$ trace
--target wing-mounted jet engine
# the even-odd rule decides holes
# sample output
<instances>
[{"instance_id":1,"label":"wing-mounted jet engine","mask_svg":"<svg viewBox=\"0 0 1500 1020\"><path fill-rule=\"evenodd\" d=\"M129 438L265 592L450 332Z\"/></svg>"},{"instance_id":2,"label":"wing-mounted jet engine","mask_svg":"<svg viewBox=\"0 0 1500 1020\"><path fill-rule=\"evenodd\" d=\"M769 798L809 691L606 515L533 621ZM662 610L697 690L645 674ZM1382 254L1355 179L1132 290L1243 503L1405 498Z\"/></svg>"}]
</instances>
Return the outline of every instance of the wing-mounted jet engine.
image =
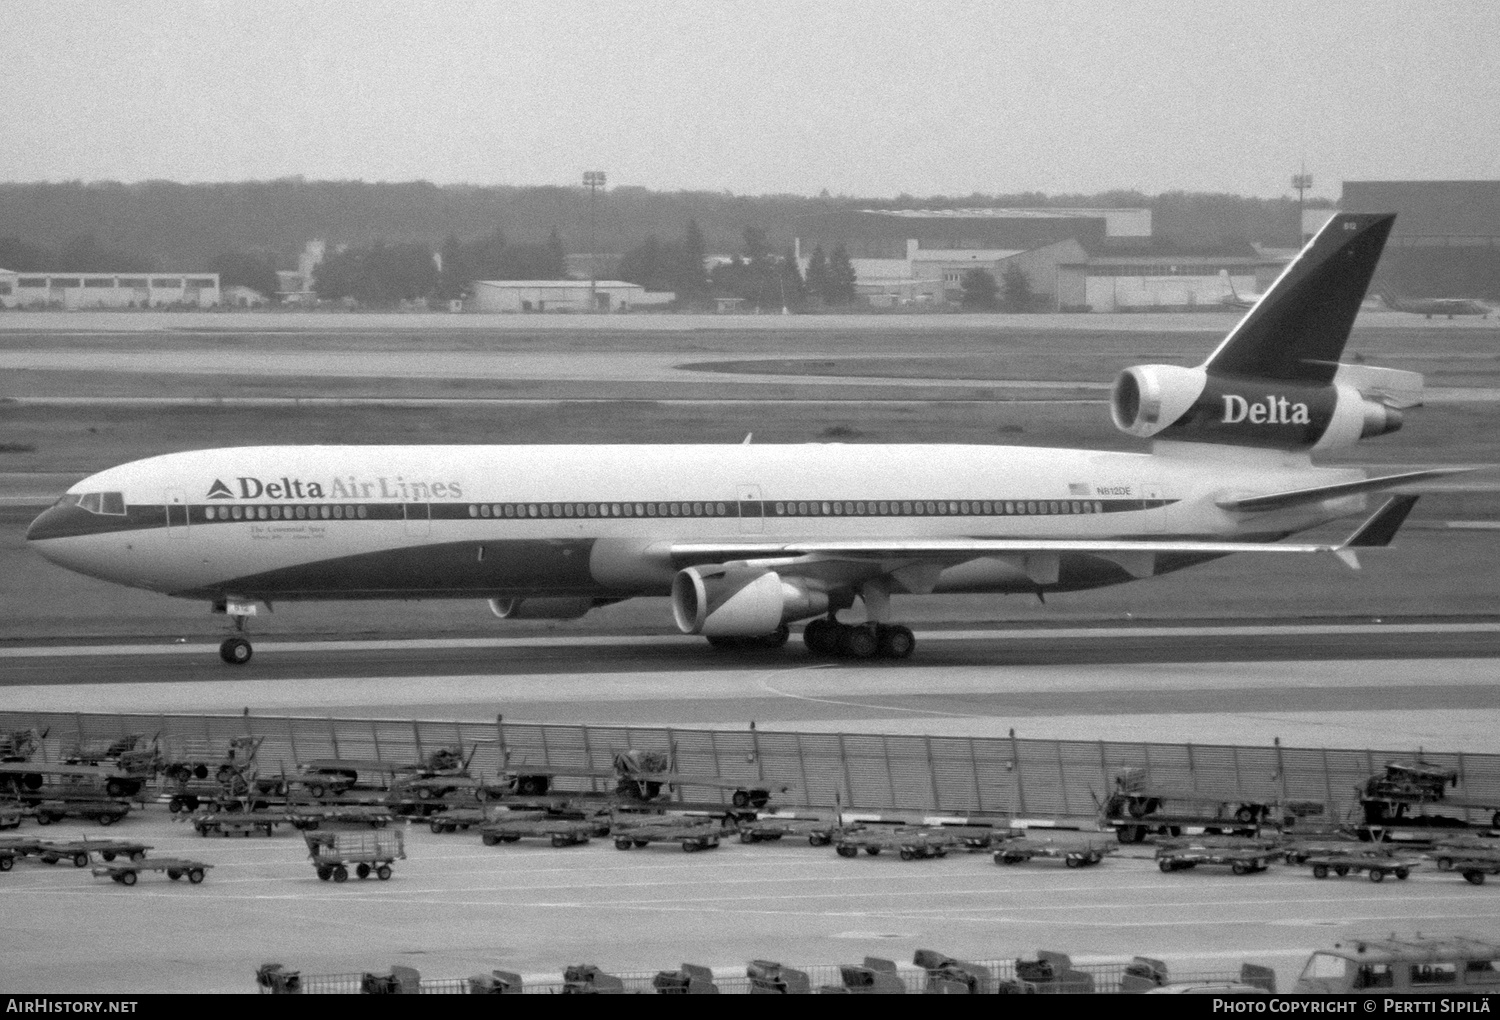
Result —
<instances>
[{"instance_id":1,"label":"wing-mounted jet engine","mask_svg":"<svg viewBox=\"0 0 1500 1020\"><path fill-rule=\"evenodd\" d=\"M828 612L829 594L810 586L805 579L785 579L774 570L742 563L686 568L675 574L672 587L672 607L680 631L735 643L735 639L751 639L770 648L786 642L789 623Z\"/></svg>"}]
</instances>

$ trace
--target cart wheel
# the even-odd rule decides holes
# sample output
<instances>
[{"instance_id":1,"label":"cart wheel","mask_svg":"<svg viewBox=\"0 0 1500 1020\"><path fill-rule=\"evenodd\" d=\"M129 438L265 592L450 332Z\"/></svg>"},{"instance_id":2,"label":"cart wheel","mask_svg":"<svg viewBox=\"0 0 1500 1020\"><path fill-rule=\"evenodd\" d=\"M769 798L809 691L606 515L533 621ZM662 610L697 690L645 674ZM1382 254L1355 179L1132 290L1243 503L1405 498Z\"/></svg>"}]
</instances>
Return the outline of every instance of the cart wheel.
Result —
<instances>
[{"instance_id":1,"label":"cart wheel","mask_svg":"<svg viewBox=\"0 0 1500 1020\"><path fill-rule=\"evenodd\" d=\"M831 838L826 836L821 836L814 834L809 834L808 839L808 844L815 847L822 846L827 846L831 842Z\"/></svg>"},{"instance_id":2,"label":"cart wheel","mask_svg":"<svg viewBox=\"0 0 1500 1020\"><path fill-rule=\"evenodd\" d=\"M1328 866L1321 864L1317 864L1312 867L1313 878L1322 879L1327 879L1329 872Z\"/></svg>"},{"instance_id":3,"label":"cart wheel","mask_svg":"<svg viewBox=\"0 0 1500 1020\"><path fill-rule=\"evenodd\" d=\"M996 864L1015 865L1021 863L1025 860L1024 856L1012 853L998 852L994 855Z\"/></svg>"},{"instance_id":4,"label":"cart wheel","mask_svg":"<svg viewBox=\"0 0 1500 1020\"><path fill-rule=\"evenodd\" d=\"M1244 875L1250 870L1248 865L1244 862L1240 861L1233 861L1231 867L1232 873L1236 875Z\"/></svg>"},{"instance_id":5,"label":"cart wheel","mask_svg":"<svg viewBox=\"0 0 1500 1020\"><path fill-rule=\"evenodd\" d=\"M738 790L733 793L731 800L733 806L737 808L747 808L750 804L750 797L748 792L743 790Z\"/></svg>"},{"instance_id":6,"label":"cart wheel","mask_svg":"<svg viewBox=\"0 0 1500 1020\"><path fill-rule=\"evenodd\" d=\"M1065 858L1065 867L1075 869L1081 866L1081 860L1077 856L1070 855Z\"/></svg>"},{"instance_id":7,"label":"cart wheel","mask_svg":"<svg viewBox=\"0 0 1500 1020\"><path fill-rule=\"evenodd\" d=\"M868 846L864 848L866 853L871 856L876 856L880 854L882 848L878 846Z\"/></svg>"},{"instance_id":8,"label":"cart wheel","mask_svg":"<svg viewBox=\"0 0 1500 1020\"><path fill-rule=\"evenodd\" d=\"M187 877L191 884L199 884L204 880L205 874L204 870L200 868L192 868L187 873Z\"/></svg>"},{"instance_id":9,"label":"cart wheel","mask_svg":"<svg viewBox=\"0 0 1500 1020\"><path fill-rule=\"evenodd\" d=\"M185 808L181 798L177 796L173 796L169 801L168 808L170 813L174 814L179 813Z\"/></svg>"},{"instance_id":10,"label":"cart wheel","mask_svg":"<svg viewBox=\"0 0 1500 1020\"><path fill-rule=\"evenodd\" d=\"M1463 876L1466 881L1477 886L1485 883L1485 873L1475 870L1463 871Z\"/></svg>"},{"instance_id":11,"label":"cart wheel","mask_svg":"<svg viewBox=\"0 0 1500 1020\"><path fill-rule=\"evenodd\" d=\"M371 872L371 866L367 863L361 862L356 867L356 874L358 878L362 880L367 879Z\"/></svg>"},{"instance_id":12,"label":"cart wheel","mask_svg":"<svg viewBox=\"0 0 1500 1020\"><path fill-rule=\"evenodd\" d=\"M378 879L383 881L391 879L392 869L387 865L383 864L376 869L376 875Z\"/></svg>"},{"instance_id":13,"label":"cart wheel","mask_svg":"<svg viewBox=\"0 0 1500 1020\"><path fill-rule=\"evenodd\" d=\"M1394 870L1395 877L1399 880L1405 880L1409 877L1410 871L1407 867L1400 867Z\"/></svg>"},{"instance_id":14,"label":"cart wheel","mask_svg":"<svg viewBox=\"0 0 1500 1020\"><path fill-rule=\"evenodd\" d=\"M1435 863L1438 870L1443 871L1447 871L1453 869L1453 862L1452 858L1446 857L1438 857Z\"/></svg>"},{"instance_id":15,"label":"cart wheel","mask_svg":"<svg viewBox=\"0 0 1500 1020\"><path fill-rule=\"evenodd\" d=\"M12 856L6 855L4 856L0 856L0 871L8 871L13 868L14 860Z\"/></svg>"},{"instance_id":16,"label":"cart wheel","mask_svg":"<svg viewBox=\"0 0 1500 1020\"><path fill-rule=\"evenodd\" d=\"M332 869L325 867L318 867L316 871L318 878L323 881L328 881L332 876Z\"/></svg>"},{"instance_id":17,"label":"cart wheel","mask_svg":"<svg viewBox=\"0 0 1500 1020\"><path fill-rule=\"evenodd\" d=\"M1369 871L1369 881L1376 883L1382 882L1385 878L1385 874L1384 870L1377 868L1371 868Z\"/></svg>"},{"instance_id":18,"label":"cart wheel","mask_svg":"<svg viewBox=\"0 0 1500 1020\"><path fill-rule=\"evenodd\" d=\"M837 854L843 857L853 858L858 855L858 847L840 845L836 849Z\"/></svg>"},{"instance_id":19,"label":"cart wheel","mask_svg":"<svg viewBox=\"0 0 1500 1020\"><path fill-rule=\"evenodd\" d=\"M347 881L349 876L347 868L342 865L338 865L333 870L333 879L335 882L342 883Z\"/></svg>"},{"instance_id":20,"label":"cart wheel","mask_svg":"<svg viewBox=\"0 0 1500 1020\"><path fill-rule=\"evenodd\" d=\"M103 851L101 854L102 859L106 862L112 862L115 858L116 854L112 851Z\"/></svg>"},{"instance_id":21,"label":"cart wheel","mask_svg":"<svg viewBox=\"0 0 1500 1020\"><path fill-rule=\"evenodd\" d=\"M492 833L483 833L481 837L483 845L492 847L496 845L500 842L500 838L496 835Z\"/></svg>"},{"instance_id":22,"label":"cart wheel","mask_svg":"<svg viewBox=\"0 0 1500 1020\"><path fill-rule=\"evenodd\" d=\"M435 817L429 824L430 831L435 834L441 834L444 830L444 826Z\"/></svg>"},{"instance_id":23,"label":"cart wheel","mask_svg":"<svg viewBox=\"0 0 1500 1020\"><path fill-rule=\"evenodd\" d=\"M47 825L51 823L51 817L45 812L38 811L36 816L36 820L39 825Z\"/></svg>"},{"instance_id":24,"label":"cart wheel","mask_svg":"<svg viewBox=\"0 0 1500 1020\"><path fill-rule=\"evenodd\" d=\"M756 833L749 831L744 831L739 834L739 841L744 844L751 844L759 842L760 838Z\"/></svg>"},{"instance_id":25,"label":"cart wheel","mask_svg":"<svg viewBox=\"0 0 1500 1020\"><path fill-rule=\"evenodd\" d=\"M910 861L914 859L915 855L913 851L906 848L899 849L898 855L902 861Z\"/></svg>"},{"instance_id":26,"label":"cart wheel","mask_svg":"<svg viewBox=\"0 0 1500 1020\"><path fill-rule=\"evenodd\" d=\"M689 853L698 851L701 847L695 840L684 840L682 843L682 850Z\"/></svg>"},{"instance_id":27,"label":"cart wheel","mask_svg":"<svg viewBox=\"0 0 1500 1020\"><path fill-rule=\"evenodd\" d=\"M183 875L182 871L178 869L168 869L167 874L168 878L173 881L177 881L181 879Z\"/></svg>"},{"instance_id":28,"label":"cart wheel","mask_svg":"<svg viewBox=\"0 0 1500 1020\"><path fill-rule=\"evenodd\" d=\"M120 873L119 880L123 885L132 886L137 883L137 873L132 870L127 870Z\"/></svg>"},{"instance_id":29,"label":"cart wheel","mask_svg":"<svg viewBox=\"0 0 1500 1020\"><path fill-rule=\"evenodd\" d=\"M129 859L134 862L138 863L144 860L146 856L144 850L136 850L129 853Z\"/></svg>"},{"instance_id":30,"label":"cart wheel","mask_svg":"<svg viewBox=\"0 0 1500 1020\"><path fill-rule=\"evenodd\" d=\"M89 862L89 857L87 852L78 852L73 855L72 862L76 868L82 868L87 866Z\"/></svg>"},{"instance_id":31,"label":"cart wheel","mask_svg":"<svg viewBox=\"0 0 1500 1020\"><path fill-rule=\"evenodd\" d=\"M100 814L97 820L99 825L104 826L110 825L116 820L116 816L111 814Z\"/></svg>"},{"instance_id":32,"label":"cart wheel","mask_svg":"<svg viewBox=\"0 0 1500 1020\"><path fill-rule=\"evenodd\" d=\"M1176 866L1174 862L1169 859L1163 859L1158 862L1159 870L1166 874L1176 870Z\"/></svg>"},{"instance_id":33,"label":"cart wheel","mask_svg":"<svg viewBox=\"0 0 1500 1020\"><path fill-rule=\"evenodd\" d=\"M569 840L563 834L554 833L550 838L551 845L555 848L562 848L569 844Z\"/></svg>"},{"instance_id":34,"label":"cart wheel","mask_svg":"<svg viewBox=\"0 0 1500 1020\"><path fill-rule=\"evenodd\" d=\"M60 859L54 855L44 855L40 858L45 864L52 865L56 865Z\"/></svg>"},{"instance_id":35,"label":"cart wheel","mask_svg":"<svg viewBox=\"0 0 1500 1020\"><path fill-rule=\"evenodd\" d=\"M634 844L630 839L617 839L614 841L615 849L625 851L631 849Z\"/></svg>"},{"instance_id":36,"label":"cart wheel","mask_svg":"<svg viewBox=\"0 0 1500 1020\"><path fill-rule=\"evenodd\" d=\"M389 819L385 818L379 818L374 820L370 823L372 828L377 829L382 829L387 827L389 823Z\"/></svg>"},{"instance_id":37,"label":"cart wheel","mask_svg":"<svg viewBox=\"0 0 1500 1020\"><path fill-rule=\"evenodd\" d=\"M1348 866L1344 865L1338 865L1334 867L1334 871L1338 876L1342 877L1347 875L1349 870Z\"/></svg>"}]
</instances>

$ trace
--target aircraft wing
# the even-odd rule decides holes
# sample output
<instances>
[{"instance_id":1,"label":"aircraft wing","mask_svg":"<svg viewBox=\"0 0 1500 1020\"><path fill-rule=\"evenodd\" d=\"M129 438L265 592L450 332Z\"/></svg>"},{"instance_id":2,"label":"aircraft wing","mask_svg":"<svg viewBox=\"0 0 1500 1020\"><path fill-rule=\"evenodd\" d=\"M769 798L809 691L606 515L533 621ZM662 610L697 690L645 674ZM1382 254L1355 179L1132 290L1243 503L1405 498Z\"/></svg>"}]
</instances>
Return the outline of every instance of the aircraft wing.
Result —
<instances>
[{"instance_id":1,"label":"aircraft wing","mask_svg":"<svg viewBox=\"0 0 1500 1020\"><path fill-rule=\"evenodd\" d=\"M1434 468L1399 474L1267 494L1240 496L1226 496L1216 500L1216 505L1223 509L1244 512L1269 511L1349 495L1392 488L1412 482L1466 472L1472 468Z\"/></svg>"},{"instance_id":2,"label":"aircraft wing","mask_svg":"<svg viewBox=\"0 0 1500 1020\"><path fill-rule=\"evenodd\" d=\"M1155 554L1183 554L1217 556L1244 553L1304 554L1332 553L1351 566L1357 567L1352 548L1388 544L1417 498L1398 495L1388 500L1341 543L1284 543L1201 540L942 539L766 542L677 543L669 547L676 560L694 563L748 561L791 575L841 580L891 575L907 593L931 592L941 568L984 557L1013 557L1026 563L1030 558L1074 554L1094 555L1117 563L1132 573L1148 577Z\"/></svg>"}]
</instances>

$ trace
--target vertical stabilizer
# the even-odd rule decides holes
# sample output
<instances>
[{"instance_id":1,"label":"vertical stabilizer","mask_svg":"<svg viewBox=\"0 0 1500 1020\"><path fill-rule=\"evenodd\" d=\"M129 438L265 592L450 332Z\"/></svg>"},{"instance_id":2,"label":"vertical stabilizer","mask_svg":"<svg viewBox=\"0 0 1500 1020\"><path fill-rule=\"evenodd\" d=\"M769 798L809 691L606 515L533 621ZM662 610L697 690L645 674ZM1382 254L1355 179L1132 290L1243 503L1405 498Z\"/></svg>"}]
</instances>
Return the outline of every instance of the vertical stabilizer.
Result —
<instances>
[{"instance_id":1,"label":"vertical stabilizer","mask_svg":"<svg viewBox=\"0 0 1500 1020\"><path fill-rule=\"evenodd\" d=\"M1211 376L1318 385L1331 384L1339 360L1395 218L1394 214L1340 213L1331 218L1201 367Z\"/></svg>"}]
</instances>

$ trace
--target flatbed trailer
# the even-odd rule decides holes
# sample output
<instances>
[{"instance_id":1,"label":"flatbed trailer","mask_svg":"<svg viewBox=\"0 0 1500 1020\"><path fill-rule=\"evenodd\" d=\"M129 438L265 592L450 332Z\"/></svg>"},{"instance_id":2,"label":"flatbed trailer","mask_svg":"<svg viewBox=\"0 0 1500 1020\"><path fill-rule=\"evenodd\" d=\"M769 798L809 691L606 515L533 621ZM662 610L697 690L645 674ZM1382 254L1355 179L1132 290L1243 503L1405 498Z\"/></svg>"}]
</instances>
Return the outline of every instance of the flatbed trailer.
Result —
<instances>
[{"instance_id":1,"label":"flatbed trailer","mask_svg":"<svg viewBox=\"0 0 1500 1020\"><path fill-rule=\"evenodd\" d=\"M481 825L481 841L487 846L516 842L524 838L546 838L556 848L588 843L593 837L607 835L611 826L605 821L551 817L530 817L508 818L500 816Z\"/></svg>"},{"instance_id":2,"label":"flatbed trailer","mask_svg":"<svg viewBox=\"0 0 1500 1020\"><path fill-rule=\"evenodd\" d=\"M288 807L287 814L290 824L295 828L306 831L316 830L324 824L341 824L364 825L372 829L382 829L388 827L397 817L383 805L350 804L346 805L296 805Z\"/></svg>"},{"instance_id":3,"label":"flatbed trailer","mask_svg":"<svg viewBox=\"0 0 1500 1020\"><path fill-rule=\"evenodd\" d=\"M131 805L124 801L90 799L86 800L44 800L35 805L34 810L37 823L43 825L59 822L69 816L92 819L102 826L108 826L124 818L130 813Z\"/></svg>"},{"instance_id":4,"label":"flatbed trailer","mask_svg":"<svg viewBox=\"0 0 1500 1020\"><path fill-rule=\"evenodd\" d=\"M1273 851L1262 849L1223 847L1165 847L1157 850L1158 869L1165 873L1191 869L1201 866L1227 866L1236 876L1267 871L1274 856Z\"/></svg>"},{"instance_id":5,"label":"flatbed trailer","mask_svg":"<svg viewBox=\"0 0 1500 1020\"><path fill-rule=\"evenodd\" d=\"M737 825L740 843L752 843L778 841L788 836L806 838L811 846L825 846L832 842L831 830L835 828L834 823L823 819L800 819L771 816L742 819Z\"/></svg>"},{"instance_id":6,"label":"flatbed trailer","mask_svg":"<svg viewBox=\"0 0 1500 1020\"><path fill-rule=\"evenodd\" d=\"M1409 859L1386 855L1350 856L1314 856L1307 859L1303 864L1311 869L1314 878L1325 879L1331 874L1341 877L1351 874L1366 873L1369 881L1376 883L1382 882L1389 874L1400 880L1405 880L1420 863Z\"/></svg>"},{"instance_id":7,"label":"flatbed trailer","mask_svg":"<svg viewBox=\"0 0 1500 1020\"><path fill-rule=\"evenodd\" d=\"M109 863L94 867L91 873L96 877L109 877L118 884L133 886L141 872L164 872L170 880L176 881L186 877L191 884L201 884L211 864L180 858L151 858L153 859L123 863Z\"/></svg>"},{"instance_id":8,"label":"flatbed trailer","mask_svg":"<svg viewBox=\"0 0 1500 1020\"><path fill-rule=\"evenodd\" d=\"M98 854L101 859L108 862L120 857L134 861L145 860L147 850L153 849L151 845L135 841L117 840L94 841L85 839L73 841L24 840L11 843L6 847L20 856L35 856L44 863L52 866L66 860L81 869L89 864L91 854Z\"/></svg>"},{"instance_id":9,"label":"flatbed trailer","mask_svg":"<svg viewBox=\"0 0 1500 1020\"><path fill-rule=\"evenodd\" d=\"M388 880L392 873L391 865L398 859L405 859L403 835L399 830L361 834L346 834L322 833L315 835L303 833L318 878L325 881L346 882L351 866L359 879L367 879L373 872L379 880Z\"/></svg>"},{"instance_id":10,"label":"flatbed trailer","mask_svg":"<svg viewBox=\"0 0 1500 1020\"><path fill-rule=\"evenodd\" d=\"M1483 885L1487 875L1500 875L1500 859L1492 855L1457 857L1450 860L1448 869L1460 873L1465 880L1474 885Z\"/></svg>"},{"instance_id":11,"label":"flatbed trailer","mask_svg":"<svg viewBox=\"0 0 1500 1020\"><path fill-rule=\"evenodd\" d=\"M719 847L721 828L713 819L699 819L671 816L659 816L647 821L627 820L618 816L612 819L610 831L617 851L645 847L653 843L678 843L686 853Z\"/></svg>"},{"instance_id":12,"label":"flatbed trailer","mask_svg":"<svg viewBox=\"0 0 1500 1020\"><path fill-rule=\"evenodd\" d=\"M1471 846L1435 846L1428 854L1439 871L1456 870L1456 865L1462 861L1473 862L1477 864L1493 863L1500 867L1500 847L1490 848Z\"/></svg>"},{"instance_id":13,"label":"flatbed trailer","mask_svg":"<svg viewBox=\"0 0 1500 1020\"><path fill-rule=\"evenodd\" d=\"M468 831L471 827L484 825L490 818L484 808L451 808L428 816L429 830L435 834Z\"/></svg>"},{"instance_id":14,"label":"flatbed trailer","mask_svg":"<svg viewBox=\"0 0 1500 1020\"><path fill-rule=\"evenodd\" d=\"M1102 862L1105 857L1118 852L1118 848L1109 846L1102 841L1058 842L1024 837L1008 841L993 852L994 862L998 865L1012 865L1026 863L1038 858L1062 860L1067 868L1078 868L1096 865Z\"/></svg>"},{"instance_id":15,"label":"flatbed trailer","mask_svg":"<svg viewBox=\"0 0 1500 1020\"><path fill-rule=\"evenodd\" d=\"M227 837L235 835L246 837L258 832L271 837L277 825L289 823L290 817L283 813L255 812L234 812L196 815L191 818L191 823L200 836L207 838L212 832Z\"/></svg>"},{"instance_id":16,"label":"flatbed trailer","mask_svg":"<svg viewBox=\"0 0 1500 1020\"><path fill-rule=\"evenodd\" d=\"M893 851L904 861L945 857L954 843L953 838L925 829L897 829L883 831L874 827L842 835L836 843L836 852L841 856L851 858L857 856L862 849L866 855L876 856L885 851Z\"/></svg>"}]
</instances>

